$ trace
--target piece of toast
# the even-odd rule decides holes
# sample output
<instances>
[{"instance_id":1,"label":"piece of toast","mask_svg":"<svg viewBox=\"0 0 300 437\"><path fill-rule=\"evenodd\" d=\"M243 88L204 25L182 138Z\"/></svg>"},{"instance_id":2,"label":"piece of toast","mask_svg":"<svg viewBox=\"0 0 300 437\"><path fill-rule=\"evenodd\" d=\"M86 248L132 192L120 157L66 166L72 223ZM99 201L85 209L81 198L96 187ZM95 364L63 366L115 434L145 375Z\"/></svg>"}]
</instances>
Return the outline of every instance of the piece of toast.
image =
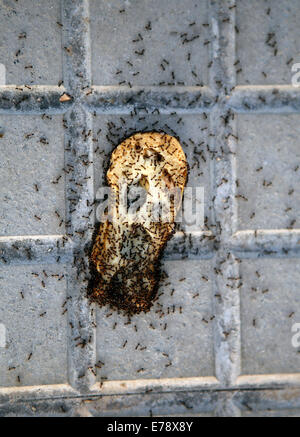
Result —
<instances>
[{"instance_id":1,"label":"piece of toast","mask_svg":"<svg viewBox=\"0 0 300 437\"><path fill-rule=\"evenodd\" d=\"M178 140L164 133L149 132L135 134L125 140L113 151L107 175L107 181L112 191L109 209L102 217L98 233L95 240L91 255L92 280L89 293L91 299L101 305L109 304L113 308L122 310L128 314L132 314L149 310L155 297L159 279L159 262L163 249L174 230L174 220L179 209L187 177L188 169L185 155ZM121 200L125 190L139 188L145 195L140 207L127 210L128 204L124 205ZM161 215L154 209L159 206Z\"/></svg>"}]
</instances>

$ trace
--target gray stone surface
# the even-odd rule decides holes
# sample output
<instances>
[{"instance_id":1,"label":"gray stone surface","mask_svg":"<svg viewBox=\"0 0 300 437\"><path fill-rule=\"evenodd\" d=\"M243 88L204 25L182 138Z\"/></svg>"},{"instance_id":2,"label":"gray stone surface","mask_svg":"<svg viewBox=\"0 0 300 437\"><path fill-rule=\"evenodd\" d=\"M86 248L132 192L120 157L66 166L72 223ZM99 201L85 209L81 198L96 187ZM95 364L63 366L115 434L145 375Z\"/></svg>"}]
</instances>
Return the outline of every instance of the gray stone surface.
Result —
<instances>
[{"instance_id":1,"label":"gray stone surface","mask_svg":"<svg viewBox=\"0 0 300 437\"><path fill-rule=\"evenodd\" d=\"M242 260L241 273L244 282L241 291L242 363L242 374L276 374L297 373L300 365L300 348L293 348L291 340L292 326L300 317L300 303L299 288L300 262L298 258L272 259L263 259L262 258Z\"/></svg>"},{"instance_id":2,"label":"gray stone surface","mask_svg":"<svg viewBox=\"0 0 300 437\"><path fill-rule=\"evenodd\" d=\"M238 193L249 199L238 198L238 230L255 229L276 229L299 228L300 202L300 193L298 188L300 184L300 158L299 139L300 135L299 114L276 114L252 115L239 114L237 121L237 134L239 138L239 143L237 153L237 176L239 184Z\"/></svg>"},{"instance_id":3,"label":"gray stone surface","mask_svg":"<svg viewBox=\"0 0 300 437\"><path fill-rule=\"evenodd\" d=\"M0 78L0 321L6 328L5 348L0 347L0 416L116 416L120 415L267 416L298 416L300 407L299 352L291 344L293 323L300 323L299 304L299 146L300 89L291 86L291 66L300 61L297 28L300 10L298 0L247 0L127 1L68 0L39 2L3 0L0 4L0 64L5 65L6 83ZM159 299L150 313L133 317L129 325L124 317L89 304L85 296L88 277L88 251L95 222L96 192L103 183L104 170L113 146L130 133L144 129L160 129L179 136L190 165L189 186L204 185L206 227L185 235L179 230L168 245L163 262L169 277L161 283ZM65 91L71 99L64 103L59 100ZM165 314L155 312L161 305Z\"/></svg>"},{"instance_id":4,"label":"gray stone surface","mask_svg":"<svg viewBox=\"0 0 300 437\"><path fill-rule=\"evenodd\" d=\"M175 377L180 378L198 376L214 376L213 341L213 318L211 276L211 264L208 259L199 265L199 261L168 261L162 266L168 276L164 281L159 291L164 294L155 304L153 309L143 317L133 316L129 325L127 318L121 317L107 309L99 310L97 316L97 358L106 364L98 372L99 379L106 377L110 380L115 380L153 378L168 378Z\"/></svg>"},{"instance_id":5,"label":"gray stone surface","mask_svg":"<svg viewBox=\"0 0 300 437\"><path fill-rule=\"evenodd\" d=\"M209 40L207 27L202 25L207 23L207 1L185 0L183 8L180 0L167 1L153 0L150 7L148 0L124 2L120 1L108 2L104 0L91 0L90 4L91 20L91 42L94 55L92 59L92 79L94 85L117 85L121 82L125 81L124 85L158 85L162 83L175 85L182 81L186 85L207 84L208 78L208 58L209 44L204 45ZM200 34L199 38L191 40ZM190 52L190 61L187 60Z\"/></svg>"},{"instance_id":6,"label":"gray stone surface","mask_svg":"<svg viewBox=\"0 0 300 437\"><path fill-rule=\"evenodd\" d=\"M275 411L270 410L266 411L264 410L257 412L259 411L254 411L254 412L250 410L247 412L246 410L242 415L242 417L293 417L300 417L300 410L296 409L295 410L291 409L286 409L288 410L279 410L281 411L275 410Z\"/></svg>"},{"instance_id":7,"label":"gray stone surface","mask_svg":"<svg viewBox=\"0 0 300 437\"><path fill-rule=\"evenodd\" d=\"M6 326L6 348L0 348L0 383L1 387L27 386L65 383L67 379L67 314L62 314L66 306L62 307L66 299L66 288L65 265L58 267L54 265L33 264L29 266L19 266L1 267L0 272L1 301L0 322Z\"/></svg>"},{"instance_id":8,"label":"gray stone surface","mask_svg":"<svg viewBox=\"0 0 300 437\"><path fill-rule=\"evenodd\" d=\"M2 0L0 3L0 11L2 20L0 31L0 55L1 63L6 66L6 84L21 85L25 84L30 85L56 85L62 78L62 27L57 23L61 23L60 0L41 0L38 4L33 0L24 0L20 3L12 0Z\"/></svg>"},{"instance_id":9,"label":"gray stone surface","mask_svg":"<svg viewBox=\"0 0 300 437\"><path fill-rule=\"evenodd\" d=\"M291 69L292 64L300 61L300 45L298 35L298 25L300 18L299 4L297 0L291 0L283 2L268 0L264 1L258 0L253 0L250 2L246 0L238 0L237 5L236 25L240 32L236 35L236 61L240 61L235 67L237 72L241 69L243 70L237 74L237 83L241 85L262 85L285 84L290 85L292 76Z\"/></svg>"},{"instance_id":10,"label":"gray stone surface","mask_svg":"<svg viewBox=\"0 0 300 437\"><path fill-rule=\"evenodd\" d=\"M65 172L62 170L64 166L64 142L62 120L62 116L47 116L52 119L39 115L19 115L15 117L8 115L3 115L0 122L3 127L3 136L0 141L2 153L0 167L0 184L2 188L0 196L1 207L0 218L0 235L38 235L65 234L65 207L64 192ZM60 217L56 216L56 210Z\"/></svg>"}]
</instances>

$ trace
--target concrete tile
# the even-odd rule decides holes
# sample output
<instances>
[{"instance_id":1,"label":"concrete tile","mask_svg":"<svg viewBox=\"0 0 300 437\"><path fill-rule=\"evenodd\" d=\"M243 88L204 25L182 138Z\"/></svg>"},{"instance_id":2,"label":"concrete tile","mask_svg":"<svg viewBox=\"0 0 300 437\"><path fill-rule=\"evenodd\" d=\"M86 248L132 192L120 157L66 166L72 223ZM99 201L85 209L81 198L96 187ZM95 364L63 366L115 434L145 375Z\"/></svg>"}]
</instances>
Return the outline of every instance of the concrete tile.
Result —
<instances>
[{"instance_id":1,"label":"concrete tile","mask_svg":"<svg viewBox=\"0 0 300 437\"><path fill-rule=\"evenodd\" d=\"M258 85L281 84L291 85L292 74L291 69L293 63L300 62L300 43L298 33L298 24L300 20L300 14L299 3L297 0L277 1L265 0L267 1L255 0L240 0L237 2L236 19L236 23L239 30L236 34L236 60L241 60L236 66L237 71L241 69L243 71L237 74L237 82L241 85L254 84Z\"/></svg>"},{"instance_id":2,"label":"concrete tile","mask_svg":"<svg viewBox=\"0 0 300 437\"><path fill-rule=\"evenodd\" d=\"M126 325L128 319L115 313L107 317L112 312L107 308L103 308L98 311L97 318L97 359L106 364L98 372L98 380L105 376L110 380L122 380L131 379L206 376L214 376L214 364L212 339L213 335L213 319L211 273L210 260L197 261L166 261L163 267L168 275L159 292L163 293L149 313L132 317L131 324ZM161 309L162 304L164 314L155 312ZM176 306L173 314L173 305ZM180 305L183 311L180 314ZM138 372L142 368L146 370ZM116 322L117 326L113 329ZM168 366L171 361L172 365Z\"/></svg>"},{"instance_id":3,"label":"concrete tile","mask_svg":"<svg viewBox=\"0 0 300 437\"><path fill-rule=\"evenodd\" d=\"M239 186L238 193L243 195L249 200L238 199L238 229L242 230L249 229L271 229L296 228L300 227L299 217L300 213L300 156L299 141L300 129L299 124L300 118L298 114L239 114L237 131L239 139L237 150L237 176L239 180Z\"/></svg>"},{"instance_id":4,"label":"concrete tile","mask_svg":"<svg viewBox=\"0 0 300 437\"><path fill-rule=\"evenodd\" d=\"M184 2L177 0L170 2L166 0L154 0L150 3L146 0L123 2L119 0L113 2L90 0L92 59L92 75L94 85L117 85L121 82L125 81L124 85L129 82L133 85L157 85L162 82L169 83L184 82L185 85L207 84L208 78L208 56L209 44L204 45L209 39L209 27L202 25L207 23L207 0L188 0ZM151 30L145 29L151 21ZM190 61L188 61L188 53L190 53ZM144 53L140 56L135 52ZM176 75L173 79L172 72ZM199 35L199 38L191 39ZM185 39L189 41L184 43Z\"/></svg>"},{"instance_id":5,"label":"concrete tile","mask_svg":"<svg viewBox=\"0 0 300 437\"><path fill-rule=\"evenodd\" d=\"M65 272L65 266L34 264L30 266L19 266L1 267L0 272L0 322L6 326L6 347L0 349L0 387L24 386L65 383L67 379L67 313L63 314L62 306L66 298L66 277L59 279ZM38 273L38 277L31 274ZM50 275L59 275L59 277L54 277ZM46 278L43 269L48 276ZM41 282L44 281L45 288Z\"/></svg>"},{"instance_id":6,"label":"concrete tile","mask_svg":"<svg viewBox=\"0 0 300 437\"><path fill-rule=\"evenodd\" d=\"M287 373L298 373L300 366L300 352L292 346L292 325L300 321L300 300L299 291L300 269L300 260L296 258L276 259L258 259L243 260L241 266L241 274L244 284L241 290L241 325L242 347L242 374L264 374Z\"/></svg>"},{"instance_id":7,"label":"concrete tile","mask_svg":"<svg viewBox=\"0 0 300 437\"><path fill-rule=\"evenodd\" d=\"M6 0L1 2L0 7L0 63L4 64L6 68L6 85L12 84L19 85L23 84L48 85L57 85L58 81L62 79L62 50L61 27L56 23L61 21L60 4L60 0L40 0L38 3L33 0L24 0L21 2Z\"/></svg>"},{"instance_id":8,"label":"concrete tile","mask_svg":"<svg viewBox=\"0 0 300 437\"><path fill-rule=\"evenodd\" d=\"M64 224L60 225L65 213L64 184L64 143L62 121L62 116L52 115L50 119L35 115L20 115L16 116L2 115L0 121L4 133L0 141L1 158L0 167L0 184L2 188L0 195L1 208L0 217L0 235L13 235L64 234ZM57 180L58 175L62 175L57 184L51 183ZM61 215L60 219L55 214L55 209Z\"/></svg>"}]
</instances>

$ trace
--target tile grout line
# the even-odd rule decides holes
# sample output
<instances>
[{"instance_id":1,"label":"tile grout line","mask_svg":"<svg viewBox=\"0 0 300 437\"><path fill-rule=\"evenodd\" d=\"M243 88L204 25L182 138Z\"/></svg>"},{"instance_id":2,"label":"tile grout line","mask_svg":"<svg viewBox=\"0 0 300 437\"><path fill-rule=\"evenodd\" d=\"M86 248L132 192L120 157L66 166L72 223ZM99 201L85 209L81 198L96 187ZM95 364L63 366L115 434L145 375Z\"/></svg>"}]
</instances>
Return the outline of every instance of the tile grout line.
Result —
<instances>
[{"instance_id":1,"label":"tile grout line","mask_svg":"<svg viewBox=\"0 0 300 437\"><path fill-rule=\"evenodd\" d=\"M129 114L137 105L142 105L142 107L150 110L159 109L160 113L165 114L169 114L176 110L180 110L184 113L198 113L209 112L213 106L214 96L208 86L196 86L192 87L186 86L168 86L134 86L130 88L125 86L93 86L87 94L87 105L92 112L94 110L98 113L125 113Z\"/></svg>"},{"instance_id":2,"label":"tile grout line","mask_svg":"<svg viewBox=\"0 0 300 437\"><path fill-rule=\"evenodd\" d=\"M8 258L9 264L22 263L29 263L37 260L61 256L59 263L64 261L64 259L72 257L73 250L80 250L80 244L76 246L71 238L67 238L63 233L58 235L24 235L0 236L0 261L6 262ZM300 249L300 231L297 229L288 230L284 229L259 230L237 230L230 238L227 243L227 247L233 252L238 254L239 258L248 258L249 253L254 256L288 256L289 254L293 257L298 256ZM191 252L184 236L181 232L177 232L168 243L164 253L164 258L169 260L182 259L186 257L196 259L205 259L212 256L214 252L214 242L212 241L213 233L209 231L187 233L186 235L191 237L193 244L193 251Z\"/></svg>"},{"instance_id":3,"label":"tile grout line","mask_svg":"<svg viewBox=\"0 0 300 437\"><path fill-rule=\"evenodd\" d=\"M91 369L94 368L96 356L94 318L86 294L88 279L88 263L86 255L93 231L94 219L91 210L94 197L93 180L92 125L92 115L85 109L84 104L85 95L83 89L90 86L91 82L89 22L89 5L88 0L62 0L62 19L64 36L63 45L66 49L64 51L64 84L68 93L73 97L73 104L64 117L65 135L66 203L66 221L68 225L68 236L72 238L74 245L74 256L72 265L68 265L68 321L69 325L68 354L68 372L70 385L81 392L88 392L90 387L95 383L95 377Z\"/></svg>"},{"instance_id":4,"label":"tile grout line","mask_svg":"<svg viewBox=\"0 0 300 437\"><path fill-rule=\"evenodd\" d=\"M24 86L4 85L6 86L0 86L0 114L3 115L17 114L19 113L23 115L35 114L40 115L45 114L50 115L61 114L65 112L72 102L67 102L63 103L59 100L65 90L63 86L50 86L32 85L29 90Z\"/></svg>"},{"instance_id":5,"label":"tile grout line","mask_svg":"<svg viewBox=\"0 0 300 437\"><path fill-rule=\"evenodd\" d=\"M246 375L238 378L235 384L230 387L226 387L220 384L216 378L211 377L171 378L136 380L126 380L126 384L124 387L124 381L116 381L118 380L107 381L100 392L97 385L92 387L90 392L80 394L69 386L65 384L38 386L10 387L0 388L0 403L10 402L16 398L16 397L22 401L27 402L34 399L63 397L68 398L79 396L116 396L142 394L150 387L154 388L152 394L161 393L190 392L198 391L201 392L217 390L219 392L234 392L246 393L250 391L263 390L273 390L277 393L283 390L295 390L299 391L300 383L300 379L299 374L272 374L270 375ZM277 408L280 409L280 404Z\"/></svg>"},{"instance_id":6,"label":"tile grout line","mask_svg":"<svg viewBox=\"0 0 300 437\"><path fill-rule=\"evenodd\" d=\"M216 96L210 87L176 87L135 86L131 88L124 86L91 86L84 94L86 98L84 105L89 111L99 114L129 114L134 105L138 104L149 109L159 109L162 114L169 114L175 110L179 113L197 114L208 113L216 106L215 100ZM232 91L231 95L227 97L226 105L237 112L242 113L300 113L300 89L289 85L251 86L236 86ZM0 86L0 115L20 113L24 115L31 114L63 114L73 105L72 101L60 103L59 98L66 91L65 87L33 85L30 91L24 87L17 87L10 85Z\"/></svg>"},{"instance_id":7,"label":"tile grout line","mask_svg":"<svg viewBox=\"0 0 300 437\"><path fill-rule=\"evenodd\" d=\"M36 262L42 262L46 260L50 262L59 263L64 263L72 258L72 241L68 239L65 235L28 235L26 236L18 236L0 237L0 261L6 264L28 264Z\"/></svg>"},{"instance_id":8,"label":"tile grout line","mask_svg":"<svg viewBox=\"0 0 300 437\"><path fill-rule=\"evenodd\" d=\"M235 56L235 11L230 0L221 3L211 0L210 5L211 24L212 28L212 62L210 84L212 88L218 96L218 101L210 115L211 131L215 133L213 140L214 159L213 186L215 220L219 247L214 259L214 282L213 286L215 314L214 337L215 359L215 375L222 385L230 388L235 382L240 373L241 359L240 318L240 308L238 282L227 278L239 278L239 265L234 255L227 250L227 243L233 233L233 225L236 221L236 210L234 198L236 186L235 181L235 160L227 135L235 129L231 111L226 106L227 97L235 84L235 76L233 68ZM240 410L236 407L230 394L219 397L215 415L220 416L240 416Z\"/></svg>"}]
</instances>

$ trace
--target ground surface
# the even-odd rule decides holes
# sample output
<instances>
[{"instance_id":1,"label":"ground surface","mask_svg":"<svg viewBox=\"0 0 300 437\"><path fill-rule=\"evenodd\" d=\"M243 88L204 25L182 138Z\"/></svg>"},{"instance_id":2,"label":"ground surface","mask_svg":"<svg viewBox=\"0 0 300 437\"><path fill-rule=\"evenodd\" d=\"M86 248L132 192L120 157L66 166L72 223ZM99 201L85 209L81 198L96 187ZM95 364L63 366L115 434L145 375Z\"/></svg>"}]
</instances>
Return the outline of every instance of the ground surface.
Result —
<instances>
[{"instance_id":1,"label":"ground surface","mask_svg":"<svg viewBox=\"0 0 300 437\"><path fill-rule=\"evenodd\" d=\"M0 149L1 153L0 172L0 415L189 415L300 416L300 349L292 346L292 326L300 321L299 275L300 267L300 193L300 89L292 86L292 65L300 61L298 28L300 9L298 0L223 0L166 0L140 1L64 0L23 1L1 0L0 5ZM161 130L179 137L190 166L188 185L204 187L204 227L177 233L169 243L162 263L167 275L161 284L160 297L152 311L132 318L129 325L126 318L107 309L90 306L85 297L88 275L88 255L96 217L97 191L102 186L111 150L132 131ZM65 92L72 98L64 102L59 99Z\"/></svg>"}]
</instances>

